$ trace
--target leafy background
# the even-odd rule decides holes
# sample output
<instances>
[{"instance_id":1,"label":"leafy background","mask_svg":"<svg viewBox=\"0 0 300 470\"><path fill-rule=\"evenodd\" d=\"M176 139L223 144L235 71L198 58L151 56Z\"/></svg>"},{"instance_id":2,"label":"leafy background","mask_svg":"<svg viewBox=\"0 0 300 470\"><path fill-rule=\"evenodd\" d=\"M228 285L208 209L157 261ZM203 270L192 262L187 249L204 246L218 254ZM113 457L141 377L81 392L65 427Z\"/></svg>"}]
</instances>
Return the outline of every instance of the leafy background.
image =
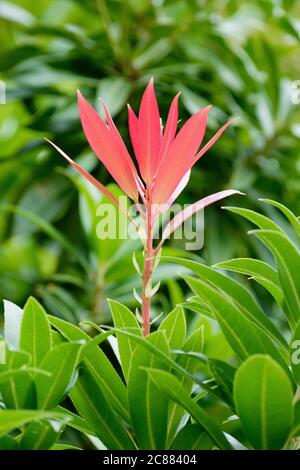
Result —
<instances>
[{"instance_id":1,"label":"leafy background","mask_svg":"<svg viewBox=\"0 0 300 470\"><path fill-rule=\"evenodd\" d=\"M145 84L153 75L163 118L173 95L182 89L180 110L182 122L207 102L214 105L208 124L207 138L232 115L239 116L239 120L195 167L189 184L180 202L192 202L209 193L232 187L248 193L241 203L279 219L270 206L259 204L258 197L278 199L299 215L300 201L299 107L291 102L291 83L300 78L299 51L300 27L300 3L292 0L237 1L231 0L165 1L129 0L117 1L91 0L83 2L73 0L1 1L0 12L0 78L6 83L7 103L0 106L0 296L22 305L31 293L39 299L49 312L71 321L89 317L102 321L108 320L107 296L135 307L132 288L139 288L139 282L131 263L132 252L140 249L137 243L100 241L95 238L96 209L101 197L74 174L43 140L46 135L108 185L112 183L110 177L89 150L81 130L76 103L77 87L98 108L100 95L107 104L123 136L128 144L126 105L128 100L136 111ZM259 256L268 261L268 253L254 237L245 237L247 221L214 207L206 211L205 245L203 250L189 256L201 256L206 264L211 264L238 256ZM163 287L156 297L156 312L168 311L183 298L186 287L175 279L181 271L167 264L159 266L157 277L163 281ZM261 301L276 312L276 306L260 287L254 287ZM165 251L166 255L181 254L181 246L173 240Z\"/></svg>"}]
</instances>

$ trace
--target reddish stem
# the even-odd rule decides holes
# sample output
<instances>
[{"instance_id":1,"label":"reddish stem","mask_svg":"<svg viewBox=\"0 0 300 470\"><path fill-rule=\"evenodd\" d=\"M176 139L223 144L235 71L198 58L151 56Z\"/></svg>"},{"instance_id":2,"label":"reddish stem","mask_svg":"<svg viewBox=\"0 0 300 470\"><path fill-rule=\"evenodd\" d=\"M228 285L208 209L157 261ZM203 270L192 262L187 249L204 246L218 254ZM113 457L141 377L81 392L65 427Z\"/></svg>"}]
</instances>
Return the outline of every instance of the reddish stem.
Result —
<instances>
[{"instance_id":1,"label":"reddish stem","mask_svg":"<svg viewBox=\"0 0 300 470\"><path fill-rule=\"evenodd\" d=\"M142 309L143 331L144 336L147 336L150 332L150 316L151 298L153 266L153 258L154 254L153 249L153 221L151 204L151 200L148 200L146 206L146 240L144 254L144 268L142 278L143 285L142 296Z\"/></svg>"}]
</instances>

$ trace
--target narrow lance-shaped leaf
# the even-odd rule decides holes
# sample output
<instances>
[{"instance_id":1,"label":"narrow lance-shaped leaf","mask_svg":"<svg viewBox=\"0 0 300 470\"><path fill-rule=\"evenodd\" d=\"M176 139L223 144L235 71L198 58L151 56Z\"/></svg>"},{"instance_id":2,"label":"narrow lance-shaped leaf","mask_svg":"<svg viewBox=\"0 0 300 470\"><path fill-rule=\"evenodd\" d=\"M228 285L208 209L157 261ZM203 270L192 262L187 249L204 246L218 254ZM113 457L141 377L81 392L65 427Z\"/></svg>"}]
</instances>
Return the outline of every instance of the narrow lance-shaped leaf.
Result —
<instances>
[{"instance_id":1,"label":"narrow lance-shaped leaf","mask_svg":"<svg viewBox=\"0 0 300 470\"><path fill-rule=\"evenodd\" d=\"M20 442L20 449L25 450L49 450L59 437L66 423L52 420L42 420L35 422L31 422L22 435Z\"/></svg>"},{"instance_id":2,"label":"narrow lance-shaped leaf","mask_svg":"<svg viewBox=\"0 0 300 470\"><path fill-rule=\"evenodd\" d=\"M207 106L189 118L181 128L169 148L165 158L157 174L157 179L154 187L153 196L153 202L158 204L166 202L174 191L182 178L192 166L191 161L200 146L204 136L206 128L207 118L211 106Z\"/></svg>"},{"instance_id":3,"label":"narrow lance-shaped leaf","mask_svg":"<svg viewBox=\"0 0 300 470\"><path fill-rule=\"evenodd\" d=\"M136 318L132 312L128 308L121 304L115 301L109 300L109 304L111 311L115 327L121 329L127 330L138 335L142 335L141 329L139 324ZM131 338L123 335L117 334L118 348L120 356L122 368L124 375L125 379L128 380L128 376L136 344Z\"/></svg>"},{"instance_id":4,"label":"narrow lance-shaped leaf","mask_svg":"<svg viewBox=\"0 0 300 470\"><path fill-rule=\"evenodd\" d=\"M138 127L139 145L140 151L138 155L139 159L138 161L141 174L143 178L147 183L151 182L157 168L159 152L162 137L159 111L154 89L153 79L151 79L143 95L141 102L138 119Z\"/></svg>"},{"instance_id":5,"label":"narrow lance-shaped leaf","mask_svg":"<svg viewBox=\"0 0 300 470\"><path fill-rule=\"evenodd\" d=\"M267 217L259 213L249 209L230 206L226 206L222 208L233 213L240 215L256 225L260 228L263 229L268 230L272 230L282 232L282 230L274 221Z\"/></svg>"},{"instance_id":6,"label":"narrow lance-shaped leaf","mask_svg":"<svg viewBox=\"0 0 300 470\"><path fill-rule=\"evenodd\" d=\"M51 373L51 377L43 376L38 376L36 379L36 383L38 407L44 409L50 409L57 405L67 392L74 374L78 362L80 350L82 348L82 344L69 342L56 346L46 354L40 365L41 368Z\"/></svg>"},{"instance_id":7,"label":"narrow lance-shaped leaf","mask_svg":"<svg viewBox=\"0 0 300 470\"><path fill-rule=\"evenodd\" d=\"M125 153L121 151L120 146L114 135L96 111L78 91L78 105L82 126L86 137L92 149L99 159L105 166L115 180L128 196L135 200L137 199L137 188L133 173L134 167L126 148Z\"/></svg>"},{"instance_id":8,"label":"narrow lance-shaped leaf","mask_svg":"<svg viewBox=\"0 0 300 470\"><path fill-rule=\"evenodd\" d=\"M61 413L37 410L0 410L0 436L7 434L15 429L20 428L25 425L29 422L39 420L45 418L61 420L65 421L67 418Z\"/></svg>"},{"instance_id":9,"label":"narrow lance-shaped leaf","mask_svg":"<svg viewBox=\"0 0 300 470\"><path fill-rule=\"evenodd\" d=\"M49 143L71 164L74 168L92 184L96 187L117 207L128 217L131 222L135 225L135 223L131 217L127 210L111 192L101 183L97 180L89 173L83 168L71 159L67 154L51 141L47 139L44 139Z\"/></svg>"},{"instance_id":10,"label":"narrow lance-shaped leaf","mask_svg":"<svg viewBox=\"0 0 300 470\"><path fill-rule=\"evenodd\" d=\"M6 353L6 363L3 367L3 374L7 373L8 380L3 380L1 387L1 392L3 400L7 408L18 409L34 409L36 405L36 397L33 379L34 373L28 371L24 373L9 373L16 370L28 369L28 365L31 360L30 354L21 351L7 350Z\"/></svg>"},{"instance_id":11,"label":"narrow lance-shaped leaf","mask_svg":"<svg viewBox=\"0 0 300 470\"><path fill-rule=\"evenodd\" d=\"M221 136L226 129L234 122L235 122L237 118L232 118L223 126L219 129L216 133L202 148L193 159L193 164L197 162L214 144Z\"/></svg>"},{"instance_id":12,"label":"narrow lance-shaped leaf","mask_svg":"<svg viewBox=\"0 0 300 470\"><path fill-rule=\"evenodd\" d=\"M164 331L168 342L171 349L179 349L182 347L185 340L186 330L186 322L184 313L183 309L179 306L178 306L165 317L160 325L159 330Z\"/></svg>"},{"instance_id":13,"label":"narrow lance-shaped leaf","mask_svg":"<svg viewBox=\"0 0 300 470\"><path fill-rule=\"evenodd\" d=\"M44 357L51 348L52 342L50 325L46 313L41 305L31 296L25 305L21 328L20 343L20 348L24 351L30 354L32 361L32 366L35 367L39 365Z\"/></svg>"},{"instance_id":14,"label":"narrow lance-shaped leaf","mask_svg":"<svg viewBox=\"0 0 300 470\"><path fill-rule=\"evenodd\" d=\"M129 434L126 430L120 417L112 408L103 392L102 384L95 377L89 363L83 365L82 372L75 385L70 392L70 397L77 410L84 419L93 430L96 435L108 449L115 450L131 450L135 448L133 441Z\"/></svg>"},{"instance_id":15,"label":"narrow lance-shaped leaf","mask_svg":"<svg viewBox=\"0 0 300 470\"><path fill-rule=\"evenodd\" d=\"M212 268L197 262L190 260L181 258L169 257L161 257L162 260L174 262L182 266L189 268L205 281L208 281L227 295L239 310L241 314L261 327L264 331L278 342L288 351L288 346L286 341L278 330L260 307L251 293L242 285L228 276L219 272Z\"/></svg>"},{"instance_id":16,"label":"narrow lance-shaped leaf","mask_svg":"<svg viewBox=\"0 0 300 470\"><path fill-rule=\"evenodd\" d=\"M207 433L201 425L194 423L192 424L188 423L182 428L176 436L171 446L170 450L184 450L188 449L189 451L194 450L209 450L215 445Z\"/></svg>"},{"instance_id":17,"label":"narrow lance-shaped leaf","mask_svg":"<svg viewBox=\"0 0 300 470\"><path fill-rule=\"evenodd\" d=\"M215 264L214 267L219 268L225 269L231 271L248 275L257 282L265 287L270 293L274 298L276 302L280 305L283 303L283 293L281 288L277 271L272 267L268 264L260 260L253 259L249 258L238 258Z\"/></svg>"},{"instance_id":18,"label":"narrow lance-shaped leaf","mask_svg":"<svg viewBox=\"0 0 300 470\"><path fill-rule=\"evenodd\" d=\"M108 359L105 354L97 345L93 343L90 337L81 329L61 319L52 316L48 316L50 323L66 338L70 341L84 341L87 343L81 352L84 364L88 367L104 394L106 398L116 411L122 416L125 421L129 421L127 397L126 389L119 375ZM88 351L84 348L90 347Z\"/></svg>"},{"instance_id":19,"label":"narrow lance-shaped leaf","mask_svg":"<svg viewBox=\"0 0 300 470\"><path fill-rule=\"evenodd\" d=\"M277 201L275 201L268 199L259 199L259 200L275 207L281 211L286 217L289 221L290 222L299 238L300 238L300 223L299 219L295 216L293 212L291 211L285 206Z\"/></svg>"},{"instance_id":20,"label":"narrow lance-shaped leaf","mask_svg":"<svg viewBox=\"0 0 300 470\"><path fill-rule=\"evenodd\" d=\"M294 328L300 318L300 252L292 242L282 233L269 230L256 230L251 232L267 246L273 254L276 260L281 285L287 306L285 312L292 328Z\"/></svg>"},{"instance_id":21,"label":"narrow lance-shaped leaf","mask_svg":"<svg viewBox=\"0 0 300 470\"><path fill-rule=\"evenodd\" d=\"M145 370L145 367L158 367L165 370L167 368L157 355L150 352L140 345L135 350L132 360L128 378L128 392L129 408L133 427L135 431L139 444L142 449L152 449L150 450L164 449L166 444L168 409L168 402L166 397L162 397L160 393L151 381ZM167 355L169 354L169 347L166 339L162 331L157 331L146 338L142 340L154 345Z\"/></svg>"},{"instance_id":22,"label":"narrow lance-shaped leaf","mask_svg":"<svg viewBox=\"0 0 300 470\"><path fill-rule=\"evenodd\" d=\"M193 401L181 385L177 378L165 371L152 368L148 368L147 372L151 380L155 383L156 387L168 397L180 405L190 413L193 417L206 431L218 447L220 449L226 450L231 449L231 446L218 426L206 411Z\"/></svg>"},{"instance_id":23,"label":"narrow lance-shaped leaf","mask_svg":"<svg viewBox=\"0 0 300 470\"><path fill-rule=\"evenodd\" d=\"M184 277L190 286L200 297L204 299L207 304L212 310L227 340L240 359L244 360L251 355L257 353L263 353L271 355L274 359L282 365L289 375L289 370L284 360L268 335L258 326L240 313L240 311L228 297L223 295L204 281L190 277Z\"/></svg>"},{"instance_id":24,"label":"narrow lance-shaped leaf","mask_svg":"<svg viewBox=\"0 0 300 470\"><path fill-rule=\"evenodd\" d=\"M168 428L167 432L168 438L168 445L170 445L177 432L184 414L184 409L176 402L173 401L169 403L168 418ZM188 337L180 348L182 351L191 352L202 352L204 344L204 328L203 325L198 328ZM199 366L199 362L197 358L185 355L177 355L176 361L184 370L188 371L191 375L195 374ZM192 380L180 374L177 374L181 386L189 394L192 390L193 384Z\"/></svg>"},{"instance_id":25,"label":"narrow lance-shaped leaf","mask_svg":"<svg viewBox=\"0 0 300 470\"><path fill-rule=\"evenodd\" d=\"M241 191L233 190L226 190L208 196L198 201L184 209L180 212L174 216L174 217L167 225L163 231L161 242L160 241L158 250L167 238L178 228L187 220L195 214L209 205L220 200L230 196L234 194L238 194L242 195Z\"/></svg>"}]
</instances>

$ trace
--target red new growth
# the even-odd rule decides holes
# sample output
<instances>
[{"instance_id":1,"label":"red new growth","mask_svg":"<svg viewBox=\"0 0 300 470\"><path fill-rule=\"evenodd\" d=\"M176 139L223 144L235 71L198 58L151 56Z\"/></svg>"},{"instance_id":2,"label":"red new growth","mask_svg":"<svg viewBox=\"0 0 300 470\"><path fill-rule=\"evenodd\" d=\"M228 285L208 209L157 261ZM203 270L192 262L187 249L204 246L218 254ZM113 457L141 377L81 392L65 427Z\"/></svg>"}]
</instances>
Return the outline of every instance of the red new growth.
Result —
<instances>
[{"instance_id":1,"label":"red new growth","mask_svg":"<svg viewBox=\"0 0 300 470\"><path fill-rule=\"evenodd\" d=\"M228 190L217 193L195 203L173 219L165 229L162 240L155 249L153 245L153 232L159 214L167 210L188 183L192 167L198 160L218 139L233 120L226 123L205 146L201 147L205 133L210 106L205 107L188 119L177 133L178 115L178 103L179 93L175 96L170 107L165 127L163 129L152 78L143 95L137 116L128 104L129 132L137 163L131 157L108 111L103 103L106 119L106 123L96 111L78 91L78 106L83 130L91 148L123 191L138 205L145 227L146 238L144 245L144 264L142 278L142 317L144 334L148 335L150 331L150 311L151 299L155 289L152 288L152 277L154 266L154 261L164 241L178 226L195 213L210 204L225 197L240 192L235 190ZM108 197L116 205L124 211L125 207L120 205L118 201L105 187L71 159L60 149L56 145L52 144L78 171ZM139 203L140 199L143 204L143 209Z\"/></svg>"}]
</instances>

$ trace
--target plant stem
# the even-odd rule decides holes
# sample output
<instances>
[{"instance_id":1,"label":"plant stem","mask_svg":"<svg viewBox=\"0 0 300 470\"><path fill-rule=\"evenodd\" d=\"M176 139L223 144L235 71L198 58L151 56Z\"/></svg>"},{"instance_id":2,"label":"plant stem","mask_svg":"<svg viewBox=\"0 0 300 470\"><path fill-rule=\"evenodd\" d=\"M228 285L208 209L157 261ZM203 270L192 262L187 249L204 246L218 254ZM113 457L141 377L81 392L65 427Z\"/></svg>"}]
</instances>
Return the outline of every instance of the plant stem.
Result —
<instances>
[{"instance_id":1,"label":"plant stem","mask_svg":"<svg viewBox=\"0 0 300 470\"><path fill-rule=\"evenodd\" d=\"M147 336L150 332L150 312L152 292L153 257L154 256L153 247L153 221L151 200L148 199L146 206L146 239L144 253L144 268L142 278L143 283L142 300L142 309L143 331L144 336Z\"/></svg>"}]
</instances>

